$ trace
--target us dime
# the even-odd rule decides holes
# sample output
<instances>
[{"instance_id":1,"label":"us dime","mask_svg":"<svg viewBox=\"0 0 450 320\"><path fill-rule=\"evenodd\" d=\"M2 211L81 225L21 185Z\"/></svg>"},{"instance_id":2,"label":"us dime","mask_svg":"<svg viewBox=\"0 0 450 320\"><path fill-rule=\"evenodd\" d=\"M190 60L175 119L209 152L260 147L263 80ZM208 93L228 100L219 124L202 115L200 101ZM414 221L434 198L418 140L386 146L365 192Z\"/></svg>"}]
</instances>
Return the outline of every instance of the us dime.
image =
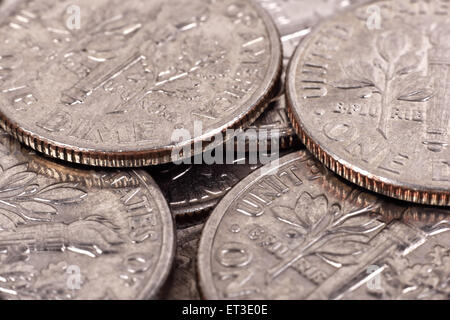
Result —
<instances>
[{"instance_id":1,"label":"us dime","mask_svg":"<svg viewBox=\"0 0 450 320\"><path fill-rule=\"evenodd\" d=\"M237 183L261 165L253 165L243 164L241 165L186 165L178 166L170 165L164 168L156 168L150 171L166 196L173 214L179 218L183 218L183 223L186 223L186 215L208 213L229 190ZM294 0L285 1L259 0L258 3L271 14L280 32L283 48L284 59L283 60L285 69L299 41L310 32L312 28L319 20L336 12L348 8L349 4L353 4L357 1L314 1L314 2ZM247 129L274 131L278 129L281 150L293 147L299 147L295 133L287 116L286 109L284 83L282 83L280 92L270 103L268 107L253 125L247 126ZM254 143L250 135L248 142ZM268 134L269 139L273 138ZM192 221L197 221L195 217Z\"/></svg>"},{"instance_id":2,"label":"us dime","mask_svg":"<svg viewBox=\"0 0 450 320\"><path fill-rule=\"evenodd\" d=\"M168 276L174 253L174 233L171 214L164 198L159 189L149 175L140 171L129 171L121 176L118 171L112 176L106 173L89 178L89 171L76 170L64 176L79 177L72 179L58 179L50 173L52 162L42 164L47 160L41 159L39 168L34 164L36 155L28 153L4 132L0 132L0 299L138 299L153 298ZM126 181L120 185L116 181Z\"/></svg>"},{"instance_id":3,"label":"us dime","mask_svg":"<svg viewBox=\"0 0 450 320\"><path fill-rule=\"evenodd\" d=\"M267 13L250 1L225 0L221 1L198 0L142 1L96 0L58 1L27 1L0 27L1 48L0 112L3 127L22 142L41 152L60 159L83 164L120 167L156 164L171 161L173 150L202 141L206 149L212 137L231 127L241 127L259 116L273 89L281 69L281 46L276 28ZM191 139L179 141L173 136L175 129L190 133ZM78 13L80 22L79 27L74 25ZM77 10L67 11L69 6L76 6Z\"/></svg>"},{"instance_id":4,"label":"us dime","mask_svg":"<svg viewBox=\"0 0 450 320\"><path fill-rule=\"evenodd\" d=\"M370 4L380 9L380 29L368 27L369 6L363 6L323 23L296 51L289 69L287 81L287 94L290 118L295 122L294 127L309 150L332 170L349 180L370 190L403 200L426 204L450 206L450 150L449 145L450 111L448 102L450 62L448 51L450 47L448 16L450 11L440 0L421 2L403 0L399 1L379 1Z\"/></svg>"},{"instance_id":5,"label":"us dime","mask_svg":"<svg viewBox=\"0 0 450 320\"><path fill-rule=\"evenodd\" d=\"M291 0L284 1L274 0L256 0L273 18L280 33L283 49L283 64L285 69L299 41L310 32L315 25L322 19L342 10L346 9L352 4L364 1L347 1L335 0L331 1L323 0L319 1ZM298 142L297 137L287 116L285 96L285 87L283 82L280 86L281 90L271 102L268 107L249 129L266 130L270 133L278 134L280 139L280 147L286 149L292 146ZM271 139L271 134L267 139Z\"/></svg>"},{"instance_id":6,"label":"us dime","mask_svg":"<svg viewBox=\"0 0 450 320\"><path fill-rule=\"evenodd\" d=\"M393 202L387 198L369 193L343 181L329 171L307 151L301 151L284 157L268 171L257 170L241 182L223 198L212 214L205 226L199 246L198 266L201 291L206 299L355 299L367 298L392 299L449 298L448 276L449 272L450 213L448 209L432 207L414 207L404 202ZM426 216L425 220L414 220Z\"/></svg>"}]
</instances>

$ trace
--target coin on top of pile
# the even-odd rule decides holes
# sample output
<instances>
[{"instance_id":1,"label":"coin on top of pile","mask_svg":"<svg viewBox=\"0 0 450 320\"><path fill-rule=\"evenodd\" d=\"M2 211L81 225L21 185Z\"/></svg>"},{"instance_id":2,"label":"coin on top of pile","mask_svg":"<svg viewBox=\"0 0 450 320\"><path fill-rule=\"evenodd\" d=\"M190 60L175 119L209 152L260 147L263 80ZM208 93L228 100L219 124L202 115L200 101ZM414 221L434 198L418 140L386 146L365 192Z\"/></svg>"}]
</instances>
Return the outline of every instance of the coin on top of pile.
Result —
<instances>
[{"instance_id":1,"label":"coin on top of pile","mask_svg":"<svg viewBox=\"0 0 450 320\"><path fill-rule=\"evenodd\" d=\"M191 147L196 142L203 142L199 148L211 147L211 138L230 128L242 127L245 123L254 121L261 113L275 86L281 71L281 46L277 30L269 15L252 1L161 0L155 1L80 0L76 1L24 1L0 28L1 47L0 112L2 126L11 134L34 149L56 158L82 164L114 167L139 166L171 162L173 150ZM177 131L184 134L180 140Z\"/></svg>"},{"instance_id":2,"label":"coin on top of pile","mask_svg":"<svg viewBox=\"0 0 450 320\"><path fill-rule=\"evenodd\" d=\"M237 160L234 164L220 165L171 165L153 168L151 173L165 195L174 216L180 218L205 213L212 209L219 201L233 186L262 165L261 163L255 164L243 164ZM258 2L266 9L273 18L280 33L283 49L283 70L286 67L299 41L310 32L311 28L322 19L339 11L349 9L349 1L336 1L330 2L325 0L310 2L306 0L301 1L297 0L280 1L274 0L259 0ZM284 83L279 93L260 117L251 125L246 128L258 131L266 129L269 133L277 129L280 139L279 147L283 150L294 147L300 147L290 121L287 116ZM253 143L252 136L248 135L249 143ZM273 139L272 135L267 135L268 139ZM352 1L351 4L362 1Z\"/></svg>"},{"instance_id":3,"label":"coin on top of pile","mask_svg":"<svg viewBox=\"0 0 450 320\"><path fill-rule=\"evenodd\" d=\"M309 150L332 170L352 182L376 192L403 200L419 203L443 206L450 206L450 66L449 7L437 0L422 2L401 0L397 1L377 1L340 15L322 24L298 48L291 62L287 78L288 112L296 130Z\"/></svg>"},{"instance_id":4,"label":"coin on top of pile","mask_svg":"<svg viewBox=\"0 0 450 320\"><path fill-rule=\"evenodd\" d=\"M228 193L215 209L203 230L198 253L198 266L201 292L206 299L415 299L447 299L449 292L448 284L450 251L450 210L446 208L416 205L372 193L347 182L330 171L307 151L301 151L289 155L254 172Z\"/></svg>"},{"instance_id":5,"label":"coin on top of pile","mask_svg":"<svg viewBox=\"0 0 450 320\"><path fill-rule=\"evenodd\" d=\"M170 271L175 250L174 229L171 213L161 192L149 175L142 171L129 171L101 172L90 170L53 168L53 161L42 158L31 149L22 147L17 140L0 129L0 280L0 299L143 299L156 298Z\"/></svg>"}]
</instances>

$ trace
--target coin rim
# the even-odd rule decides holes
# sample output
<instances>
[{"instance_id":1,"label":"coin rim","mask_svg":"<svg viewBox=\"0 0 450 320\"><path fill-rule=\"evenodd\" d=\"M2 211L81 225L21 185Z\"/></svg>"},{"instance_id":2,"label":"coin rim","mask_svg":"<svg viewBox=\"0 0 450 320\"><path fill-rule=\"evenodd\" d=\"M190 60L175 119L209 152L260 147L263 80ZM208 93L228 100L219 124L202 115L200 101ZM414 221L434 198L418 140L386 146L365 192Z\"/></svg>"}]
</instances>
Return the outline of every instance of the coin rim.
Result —
<instances>
[{"instance_id":1,"label":"coin rim","mask_svg":"<svg viewBox=\"0 0 450 320\"><path fill-rule=\"evenodd\" d=\"M135 150L129 150L125 147L120 150L107 150L99 151L91 148L74 146L43 137L21 126L17 122L7 118L0 108L0 127L20 141L35 150L54 158L71 162L93 166L114 167L141 167L172 162L172 150L176 148L181 149L185 146L190 146L193 151L195 143L202 142L202 151L211 146L206 142L221 132L224 136L227 129L236 129L253 122L263 113L267 106L266 102L271 99L282 71L282 47L279 32L271 16L261 6L250 0L245 0L255 11L263 23L266 30L271 48L270 61L262 84L257 89L246 101L241 108L234 111L235 116L228 122L219 127L208 132L199 137L195 137L186 142L153 147L144 147L134 146Z\"/></svg>"},{"instance_id":2,"label":"coin rim","mask_svg":"<svg viewBox=\"0 0 450 320\"><path fill-rule=\"evenodd\" d=\"M199 289L202 296L207 299L221 299L214 284L212 269L212 263L213 255L212 250L218 229L225 215L234 204L235 200L257 183L262 172L266 166L263 166L251 174L240 182L226 195L213 212L210 218L205 224L201 237L198 250L197 261L197 270L199 285ZM437 221L447 218L450 208L434 207L422 207L412 204L404 207L404 211L399 215L394 215L380 211L378 214L381 220L389 228L391 221L399 221L407 224L408 219L415 221L419 221L423 220L428 222ZM278 166L272 170L263 175L268 176L273 170L278 170L282 167L299 160L306 159L314 156L306 150L301 150L292 153L280 158ZM430 213L410 211L411 208L432 209ZM378 200L386 201L390 200L381 198ZM330 171L328 173L334 176ZM384 205L381 206L383 211Z\"/></svg>"},{"instance_id":3,"label":"coin rim","mask_svg":"<svg viewBox=\"0 0 450 320\"><path fill-rule=\"evenodd\" d=\"M229 190L223 192L221 196L211 199L204 201L198 200L200 201L193 202L187 201L183 204L172 204L168 195L168 203L173 215L177 218L193 217L200 216L206 214L210 211L222 200L224 196L234 188L241 180L246 178L250 174L259 169L259 168L264 166L263 165L250 172L240 180L237 183L233 184ZM305 149L296 135L287 140L280 140L279 156L281 157L289 154L296 151L300 151L303 149ZM169 190L166 188L160 188L165 190Z\"/></svg>"},{"instance_id":4,"label":"coin rim","mask_svg":"<svg viewBox=\"0 0 450 320\"><path fill-rule=\"evenodd\" d=\"M367 7L367 3L359 6L354 7L349 11L336 15L329 20L324 21L315 27L313 31L303 39L297 47L290 61L286 75L286 104L289 118L291 121L294 129L307 149L333 172L353 183L368 190L394 198L409 202L429 205L444 206L450 206L450 191L443 188L428 188L418 185L411 185L389 178L379 177L339 157L325 146L321 145L312 138L313 136L301 120L301 110L295 89L297 67L306 50L317 34L320 34L325 26L330 25L338 18L353 13L359 8Z\"/></svg>"},{"instance_id":5,"label":"coin rim","mask_svg":"<svg viewBox=\"0 0 450 320\"><path fill-rule=\"evenodd\" d=\"M167 203L161 191L151 176L143 170L133 170L133 172L140 181L143 187L147 189L158 207L160 213L162 230L161 235L162 239L160 253L156 266L153 270L151 275L144 287L136 297L136 299L143 300L155 299L160 290L165 283L172 269L172 266L175 258L176 242L176 236L175 227L171 213Z\"/></svg>"},{"instance_id":6,"label":"coin rim","mask_svg":"<svg viewBox=\"0 0 450 320\"><path fill-rule=\"evenodd\" d=\"M197 270L200 295L206 299L216 300L220 298L215 287L211 269L212 250L217 230L228 209L233 205L235 199L245 192L261 178L268 175L272 172L277 170L287 164L300 159L302 155L306 155L309 153L305 150L301 150L289 154L279 159L279 164L274 168L267 172L264 171L272 164L267 164L253 172L232 188L221 200L217 206L212 212L203 229L199 244L197 258Z\"/></svg>"}]
</instances>

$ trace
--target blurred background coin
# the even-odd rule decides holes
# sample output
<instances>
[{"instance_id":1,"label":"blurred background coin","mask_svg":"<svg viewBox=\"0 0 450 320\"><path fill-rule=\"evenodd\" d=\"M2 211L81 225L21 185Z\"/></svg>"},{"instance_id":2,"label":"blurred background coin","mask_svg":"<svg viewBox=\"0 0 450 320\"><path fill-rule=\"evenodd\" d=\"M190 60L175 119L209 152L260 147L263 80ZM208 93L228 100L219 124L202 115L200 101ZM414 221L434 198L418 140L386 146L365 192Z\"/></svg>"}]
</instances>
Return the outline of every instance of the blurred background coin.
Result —
<instances>
[{"instance_id":1,"label":"blurred background coin","mask_svg":"<svg viewBox=\"0 0 450 320\"><path fill-rule=\"evenodd\" d=\"M174 165L170 164L162 168L157 168L149 171L160 187L166 198L173 214L181 222L196 221L195 215L200 219L203 215L208 213L232 187L246 177L252 172L261 166L261 164L253 165L248 164L216 165Z\"/></svg>"}]
</instances>

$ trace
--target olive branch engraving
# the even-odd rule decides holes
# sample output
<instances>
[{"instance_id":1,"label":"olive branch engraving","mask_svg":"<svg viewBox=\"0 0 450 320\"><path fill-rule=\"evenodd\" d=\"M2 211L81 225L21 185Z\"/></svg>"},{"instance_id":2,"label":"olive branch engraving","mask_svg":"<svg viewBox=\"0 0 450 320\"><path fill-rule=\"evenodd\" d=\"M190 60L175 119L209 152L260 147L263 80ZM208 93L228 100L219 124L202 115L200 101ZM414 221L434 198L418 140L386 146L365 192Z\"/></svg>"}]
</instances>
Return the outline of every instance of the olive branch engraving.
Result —
<instances>
[{"instance_id":1,"label":"olive branch engraving","mask_svg":"<svg viewBox=\"0 0 450 320\"><path fill-rule=\"evenodd\" d=\"M354 205L355 200L364 193L354 189L341 204L336 203L330 204L325 195L313 196L307 192L303 192L298 198L294 208L278 206L271 208L275 218L290 227L295 229L301 236L301 243L284 258L282 262L268 270L266 274L266 281L268 284L301 259L308 256L315 255L327 263L337 267L356 263L356 259L368 246L369 234L383 227L383 223L374 218L368 217L368 213L375 211L381 204L377 201L362 206Z\"/></svg>"},{"instance_id":2,"label":"olive branch engraving","mask_svg":"<svg viewBox=\"0 0 450 320\"><path fill-rule=\"evenodd\" d=\"M113 246L124 242L116 232L119 228L103 217L96 215L89 216L81 220L75 221L69 224L54 222L54 216L58 214L58 205L80 203L87 196L86 192L73 186L69 183L58 183L45 186L40 186L36 181L37 174L27 171L27 164L19 164L4 171L0 166L0 252L14 253L11 247L17 246L23 246L33 250L60 250L64 248L92 257L114 251ZM42 244L35 234L42 234L50 238Z\"/></svg>"},{"instance_id":3,"label":"olive branch engraving","mask_svg":"<svg viewBox=\"0 0 450 320\"><path fill-rule=\"evenodd\" d=\"M29 222L48 222L52 221L52 217L57 214L57 205L80 202L88 195L83 190L75 188L67 183L59 183L42 187L36 183L37 174L32 172L27 171L27 164L20 164L4 170L0 166L0 231L13 229L20 225Z\"/></svg>"},{"instance_id":4,"label":"olive branch engraving","mask_svg":"<svg viewBox=\"0 0 450 320\"><path fill-rule=\"evenodd\" d=\"M370 63L361 58L352 58L347 65L342 65L341 68L347 77L346 79L340 80L333 84L336 88L346 90L367 88L371 91L369 95L365 95L364 98L369 97L373 94L377 94L381 95L381 112L378 119L377 130L382 134L384 138L388 139L388 120L391 113L392 105L397 101L402 101L422 103L430 100L433 96L433 92L430 87L432 78L428 76L423 76L420 70L420 66L425 56L418 53L413 44L413 40L410 36L399 30L382 33L378 36L376 40L375 52L376 56Z\"/></svg>"}]
</instances>

